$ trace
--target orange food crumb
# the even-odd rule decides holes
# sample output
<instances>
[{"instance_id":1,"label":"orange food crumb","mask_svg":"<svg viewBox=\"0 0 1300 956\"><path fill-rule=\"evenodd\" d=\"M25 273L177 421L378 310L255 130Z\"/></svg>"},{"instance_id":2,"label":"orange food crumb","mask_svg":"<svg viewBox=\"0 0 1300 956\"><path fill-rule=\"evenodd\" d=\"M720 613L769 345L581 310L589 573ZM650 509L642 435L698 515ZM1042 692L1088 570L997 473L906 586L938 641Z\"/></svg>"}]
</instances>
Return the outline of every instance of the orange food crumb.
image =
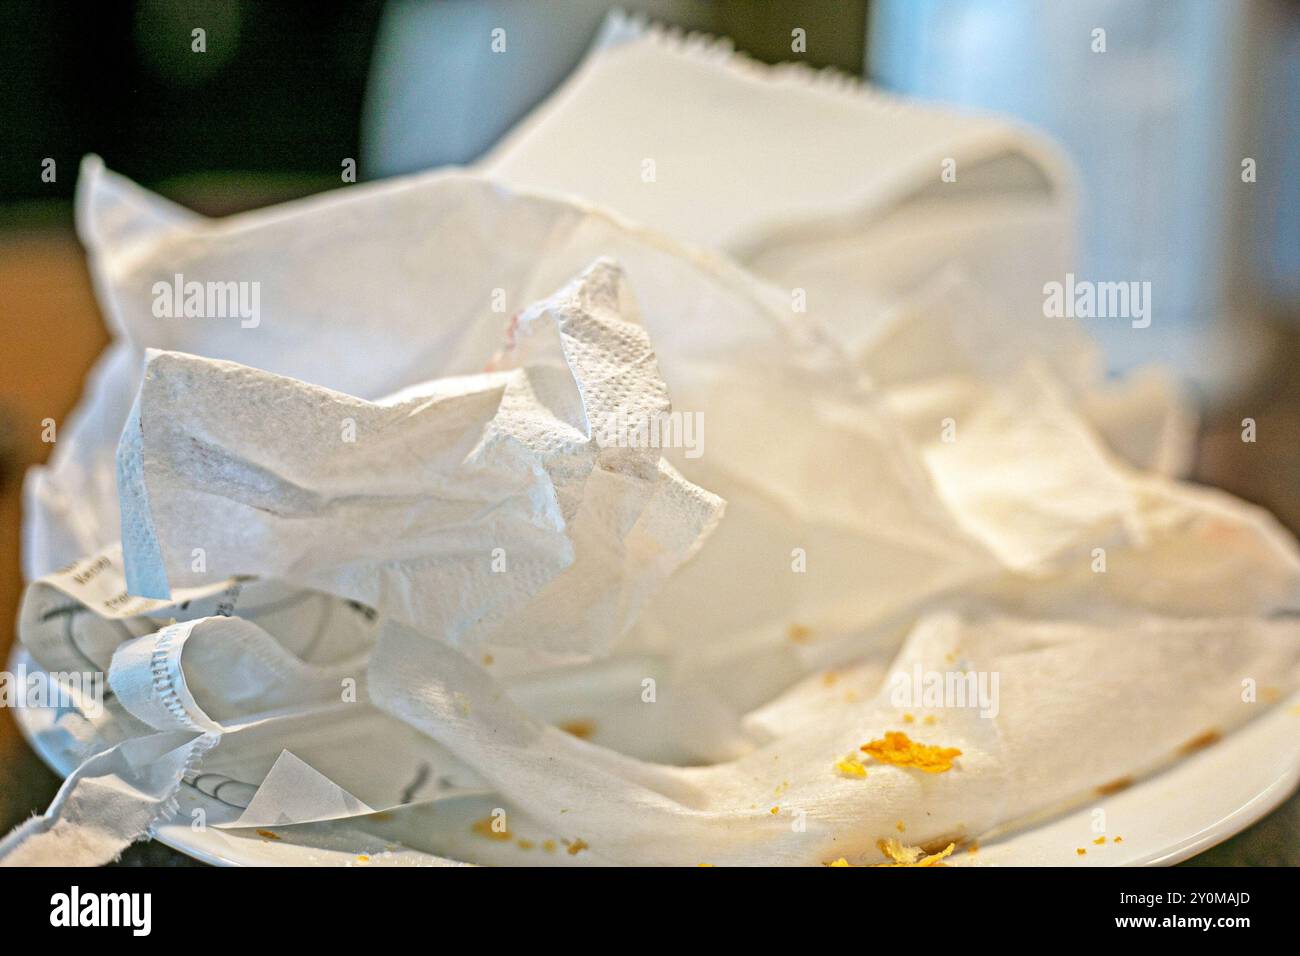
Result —
<instances>
[{"instance_id":1,"label":"orange food crumb","mask_svg":"<svg viewBox=\"0 0 1300 956\"><path fill-rule=\"evenodd\" d=\"M902 767L909 767L929 773L941 773L952 769L954 759L962 754L961 749L932 746L913 741L903 732L887 731L884 738L865 743L860 749L878 761Z\"/></svg>"},{"instance_id":2,"label":"orange food crumb","mask_svg":"<svg viewBox=\"0 0 1300 956\"><path fill-rule=\"evenodd\" d=\"M900 820L895 823L896 829L900 832L905 832L905 826L904 821Z\"/></svg>"},{"instance_id":3,"label":"orange food crumb","mask_svg":"<svg viewBox=\"0 0 1300 956\"><path fill-rule=\"evenodd\" d=\"M1113 842L1118 843L1122 842L1123 838L1120 836L1116 836Z\"/></svg>"},{"instance_id":4,"label":"orange food crumb","mask_svg":"<svg viewBox=\"0 0 1300 956\"><path fill-rule=\"evenodd\" d=\"M1076 854L1080 856L1084 856L1087 852L1085 848L1076 848Z\"/></svg>"},{"instance_id":5,"label":"orange food crumb","mask_svg":"<svg viewBox=\"0 0 1300 956\"><path fill-rule=\"evenodd\" d=\"M554 853L557 847L555 839L548 839L542 842L542 849L548 853Z\"/></svg>"},{"instance_id":6,"label":"orange food crumb","mask_svg":"<svg viewBox=\"0 0 1300 956\"><path fill-rule=\"evenodd\" d=\"M1179 749L1180 754L1187 755L1209 747L1220 741L1222 736L1218 730L1212 728L1185 742Z\"/></svg>"},{"instance_id":7,"label":"orange food crumb","mask_svg":"<svg viewBox=\"0 0 1300 956\"><path fill-rule=\"evenodd\" d=\"M491 666L494 662L494 658L492 654L488 653L483 655L482 661L485 666Z\"/></svg>"},{"instance_id":8,"label":"orange food crumb","mask_svg":"<svg viewBox=\"0 0 1300 956\"><path fill-rule=\"evenodd\" d=\"M1098 795L1103 796L1111 795L1121 792L1133 785L1133 778L1126 776L1114 780L1108 783L1098 786L1095 791Z\"/></svg>"},{"instance_id":9,"label":"orange food crumb","mask_svg":"<svg viewBox=\"0 0 1300 956\"><path fill-rule=\"evenodd\" d=\"M811 629L805 626L797 624L791 624L787 631L787 638L791 641L797 644L805 644L810 640L812 633Z\"/></svg>"},{"instance_id":10,"label":"orange food crumb","mask_svg":"<svg viewBox=\"0 0 1300 956\"><path fill-rule=\"evenodd\" d=\"M364 863L368 863L370 860L370 856L362 854L356 857L357 862Z\"/></svg>"},{"instance_id":11,"label":"orange food crumb","mask_svg":"<svg viewBox=\"0 0 1300 956\"><path fill-rule=\"evenodd\" d=\"M497 818L489 816L473 823L471 827L472 832L490 839L501 841L506 841L512 839L512 835L505 826L501 830L494 829L493 824Z\"/></svg>"},{"instance_id":12,"label":"orange food crumb","mask_svg":"<svg viewBox=\"0 0 1300 956\"><path fill-rule=\"evenodd\" d=\"M595 723L589 720L577 719L560 724L559 728L565 732L580 739L588 739L595 733Z\"/></svg>"},{"instance_id":13,"label":"orange food crumb","mask_svg":"<svg viewBox=\"0 0 1300 956\"><path fill-rule=\"evenodd\" d=\"M576 855L583 850L589 848L589 846L583 839L577 839L568 846L567 851L569 855Z\"/></svg>"},{"instance_id":14,"label":"orange food crumb","mask_svg":"<svg viewBox=\"0 0 1300 956\"><path fill-rule=\"evenodd\" d=\"M967 854L976 854L979 850L979 844L977 840L971 844L967 849Z\"/></svg>"},{"instance_id":15,"label":"orange food crumb","mask_svg":"<svg viewBox=\"0 0 1300 956\"><path fill-rule=\"evenodd\" d=\"M835 769L845 776L863 778L867 777L867 770L853 753L836 762Z\"/></svg>"},{"instance_id":16,"label":"orange food crumb","mask_svg":"<svg viewBox=\"0 0 1300 956\"><path fill-rule=\"evenodd\" d=\"M532 841L521 838L515 841L518 847L523 850L531 850L535 845Z\"/></svg>"},{"instance_id":17,"label":"orange food crumb","mask_svg":"<svg viewBox=\"0 0 1300 956\"><path fill-rule=\"evenodd\" d=\"M269 840L281 840L281 837L277 834L269 830L261 829L257 829L255 832L262 837Z\"/></svg>"},{"instance_id":18,"label":"orange food crumb","mask_svg":"<svg viewBox=\"0 0 1300 956\"><path fill-rule=\"evenodd\" d=\"M950 843L940 852L927 855L924 849L918 846L905 846L900 841L891 838L879 840L877 846L891 862L876 865L886 867L929 867L945 865L940 862L951 855L955 848L955 843Z\"/></svg>"}]
</instances>

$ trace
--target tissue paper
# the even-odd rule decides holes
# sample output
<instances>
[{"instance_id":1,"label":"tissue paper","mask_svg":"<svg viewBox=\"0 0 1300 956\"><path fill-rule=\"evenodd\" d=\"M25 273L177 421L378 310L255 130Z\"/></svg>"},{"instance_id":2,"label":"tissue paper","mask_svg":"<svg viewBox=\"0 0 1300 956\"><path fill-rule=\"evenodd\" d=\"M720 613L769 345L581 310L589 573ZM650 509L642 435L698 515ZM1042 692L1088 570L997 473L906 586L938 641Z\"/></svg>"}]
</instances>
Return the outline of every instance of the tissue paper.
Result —
<instances>
[{"instance_id":1,"label":"tissue paper","mask_svg":"<svg viewBox=\"0 0 1300 956\"><path fill-rule=\"evenodd\" d=\"M510 344L493 363L498 371L417 386L375 404L246 367L174 353L150 352L139 399L125 430L118 456L127 583L133 593L165 599L173 585L185 587L240 573L269 577L356 600L456 645L527 643L555 652L588 654L617 638L661 580L690 555L717 521L723 504L659 461L659 451L601 436L601 424L614 414L666 415L671 408L648 339L634 319L623 273L611 262L599 261L569 286L523 313L512 325Z\"/></svg>"},{"instance_id":2,"label":"tissue paper","mask_svg":"<svg viewBox=\"0 0 1300 956\"><path fill-rule=\"evenodd\" d=\"M115 695L99 718L67 713L62 726L87 744L85 760L49 813L6 839L4 861L100 862L174 813L214 809L213 826L340 827L394 807L424 823L423 844L439 857L498 862L673 864L873 862L901 819L912 842L965 840L1159 767L1199 734L1226 732L1255 713L1241 698L1242 673L1294 686L1300 565L1295 544L1263 511L1122 462L1111 436L1137 457L1164 448L1126 406L1080 414L1094 385L1085 348L1017 347L1015 316L951 333L965 303L981 301L959 277L847 337L824 317L794 310L789 290L610 212L461 173L433 173L213 222L178 212L90 163L79 206L99 289L117 336L78 422L27 487L29 568L72 567L32 583L22 633L41 663L106 667ZM256 325L232 316L156 316L150 290L180 274L192 281L261 281ZM973 675L976 706L898 700L916 672ZM881 759L891 754L949 754L940 773ZM647 420L673 421L667 441L648 442ZM499 808L512 838L479 824Z\"/></svg>"}]
</instances>

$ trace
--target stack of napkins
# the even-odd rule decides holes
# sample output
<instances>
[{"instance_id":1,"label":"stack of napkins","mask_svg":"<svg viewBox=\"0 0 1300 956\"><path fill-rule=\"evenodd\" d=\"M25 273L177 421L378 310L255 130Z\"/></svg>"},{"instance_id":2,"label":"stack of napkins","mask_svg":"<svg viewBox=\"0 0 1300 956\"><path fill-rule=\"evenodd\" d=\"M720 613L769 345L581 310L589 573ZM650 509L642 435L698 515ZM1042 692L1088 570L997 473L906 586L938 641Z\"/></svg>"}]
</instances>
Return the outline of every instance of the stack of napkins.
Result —
<instances>
[{"instance_id":1,"label":"stack of napkins","mask_svg":"<svg viewBox=\"0 0 1300 956\"><path fill-rule=\"evenodd\" d=\"M928 188L948 156L986 187L956 200L969 234L1043 252L1034 229L1068 238L1068 176L1037 139L990 120L953 117L742 61L721 48L616 20L586 65L476 172L433 172L212 222L177 209L87 160L78 191L78 224L115 338L51 462L28 477L22 641L47 670L105 669L113 694L98 711L64 714L58 729L85 757L51 808L0 843L3 862L102 863L204 794L226 811L221 827L344 825L381 810L412 815L423 846L448 859L503 863L806 864L926 859L888 840L944 848L1162 766L1190 739L1231 730L1266 706L1242 699L1242 679L1292 688L1300 661L1299 623L1300 557L1294 541L1261 510L1173 478L1186 461L1189 422L1172 386L1156 372L1108 386L1082 336L1033 310L988 242L938 246L903 279L853 267L911 225L943 231ZM256 282L256 310L169 315L160 294ZM907 694L914 678L970 687L969 699ZM1022 218L990 213L989 196L1020 207Z\"/></svg>"}]
</instances>

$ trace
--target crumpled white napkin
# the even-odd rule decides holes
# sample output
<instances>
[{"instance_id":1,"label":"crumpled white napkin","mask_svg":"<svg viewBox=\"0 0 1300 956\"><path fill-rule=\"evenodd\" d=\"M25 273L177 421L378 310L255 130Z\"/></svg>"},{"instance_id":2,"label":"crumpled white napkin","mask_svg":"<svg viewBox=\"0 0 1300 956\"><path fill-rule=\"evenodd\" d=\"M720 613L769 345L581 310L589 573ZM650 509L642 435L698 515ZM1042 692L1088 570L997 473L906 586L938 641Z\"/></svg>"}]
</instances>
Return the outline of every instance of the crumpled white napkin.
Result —
<instances>
[{"instance_id":1,"label":"crumpled white napkin","mask_svg":"<svg viewBox=\"0 0 1300 956\"><path fill-rule=\"evenodd\" d=\"M1194 427L1190 402L1175 384L1152 369L1127 382L1102 382L1098 352L1072 323L1040 319L1044 287L1072 270L1077 213L1071 170L1058 149L1039 134L999 118L904 100L857 80L791 63L768 67L735 52L728 41L681 33L614 11L584 62L563 85L477 164L486 173L520 186L584 198L684 240L723 250L790 296L804 313L818 319L878 382L907 383L978 368L983 376L1033 354L1053 367L1088 417L1117 451L1139 466L1173 476L1187 473Z\"/></svg>"},{"instance_id":2,"label":"crumpled white napkin","mask_svg":"<svg viewBox=\"0 0 1300 956\"><path fill-rule=\"evenodd\" d=\"M172 586L189 587L243 573L274 578L362 602L454 645L525 645L550 653L587 654L606 648L629 626L646 599L694 551L722 514L721 500L684 480L653 449L615 444L619 435L601 436L602 423L616 415L667 416L671 407L649 341L637 322L622 272L610 261L599 261L572 283L512 322L510 346L493 362L498 371L415 386L376 404L242 366L176 353L150 353L139 398L122 437L118 458L127 584L133 594L166 599Z\"/></svg>"},{"instance_id":3,"label":"crumpled white napkin","mask_svg":"<svg viewBox=\"0 0 1300 956\"><path fill-rule=\"evenodd\" d=\"M65 610L98 658L119 649L109 681L125 689L157 659L170 680L114 703L98 725L69 715L65 729L90 743L91 758L47 816L7 841L11 859L98 860L164 817L194 789L229 811L219 826L247 819L317 820L440 799L429 766L455 796L429 819L434 851L458 859L524 863L513 841L482 838L449 809L504 808L514 835L570 842L548 863L859 862L906 821L909 841L968 838L1129 775L1144 774L1208 729L1225 731L1257 711L1240 700L1241 674L1293 687L1299 649L1295 619L1266 620L1300 596L1296 544L1259 509L1125 465L1109 445L1176 462L1158 428L1130 413L1145 393L1112 403L1103 437L1081 413L1096 385L1084 349L1036 333L1026 356L1014 349L1018 318L992 324L990 350L949 348L965 302L989 291L959 276L910 298L889 291L885 320L855 326L852 285L823 285L825 308L793 310L788 289L601 210L454 172L412 177L212 223L181 212L89 164L78 208L105 308L119 324L89 411L65 431L51 467L33 473L27 488L27 566L45 571L98 551L117 578L102 594L54 574L32 586L23 640L48 660L67 659L49 614ZM344 416L375 425L398 408L405 439L439 416L439 400L454 394L480 416L463 427L518 440L561 530L542 524L539 540L571 537L573 564L554 563L541 589L506 586L463 628L415 562L389 590L364 562L412 561L407 545L440 537L441 525L407 525L374 492L409 492L464 458L401 441L394 466L354 472L327 425ZM941 775L866 762L867 775L843 774L835 764L868 740L907 726L887 679L916 666L1000 675L1004 684L996 717L969 708L909 708L923 741L963 750ZM638 374L606 377L591 358L630 341L601 331L644 328L676 412L703 415L703 454L601 448L588 412L625 398L662 410L660 388ZM111 550L116 537L115 433L140 393L122 448L125 547L154 593L198 585L195 606L228 594L218 614L172 625L207 637L169 650L177 631L157 628L188 610L162 602L137 606L153 616L88 627L126 589ZM235 321L157 319L148 291L173 276L263 281L262 314L255 329ZM515 347L497 356L504 313L514 314L608 255L621 264L630 293L561 297L524 314ZM195 719L191 750L152 765L95 763L106 741L178 749L159 710L201 711L217 730ZM646 555L635 530L667 487L682 536ZM327 531L329 547L301 547L258 503L288 501ZM323 625L267 608L247 596L256 587L279 588L326 610ZM356 498L390 534L349 533L319 489ZM179 382L201 387L244 427L172 400ZM108 837L79 846L48 835L64 833L71 804ZM334 664L355 674L355 703L336 699ZM131 795L128 812L100 800L101 776ZM697 485L727 500L727 513L689 561L717 506ZM756 228L720 204L718 227L732 236ZM204 498L219 488L231 525L209 521ZM258 561L272 580L224 581ZM554 726L582 717L586 741ZM270 397L299 409L278 421Z\"/></svg>"},{"instance_id":4,"label":"crumpled white napkin","mask_svg":"<svg viewBox=\"0 0 1300 956\"><path fill-rule=\"evenodd\" d=\"M44 626L50 598L61 593L89 606L126 605L114 616L164 611L232 590L238 577L255 574L365 603L387 619L406 620L450 643L517 645L544 654L590 655L616 640L660 582L696 549L721 516L722 501L681 478L653 449L604 426L608 415L667 415L672 407L622 274L614 263L600 259L567 287L511 320L508 344L491 362L497 371L429 382L375 404L235 364L152 350L118 451L122 506L126 600L112 549L80 568L59 572L32 589L29 647L49 662L75 648ZM158 780L156 767L111 766L132 795L129 814L108 806L95 822L105 836L86 852L100 861L166 816L182 780L225 735L262 727L267 716L229 725L224 716L325 705L332 687L365 673L356 659L309 667L255 625L240 618L208 617L172 625L115 646L108 675L118 706L157 735L176 731L200 733L204 742ZM297 823L372 812L373 807L283 754L235 826L267 819ZM28 828L13 857L27 860L65 824L62 807L77 805L100 772L78 775L41 825ZM224 627L216 656L201 653L188 680L180 659L196 629L209 633ZM111 642L101 629L90 629L100 658Z\"/></svg>"},{"instance_id":5,"label":"crumpled white napkin","mask_svg":"<svg viewBox=\"0 0 1300 956\"><path fill-rule=\"evenodd\" d=\"M480 164L489 174L522 186L589 198L676 238L746 257L791 238L824 242L851 232L938 183L946 159L957 173L953 191L982 174L983 189L1006 182L1006 191L1068 207L1072 203L1070 170L1061 152L1042 136L1000 118L905 100L854 79L789 62L769 67L736 53L729 41L679 33L614 11L586 58L560 88L495 146ZM1012 168L992 178L987 170L997 162Z\"/></svg>"}]
</instances>

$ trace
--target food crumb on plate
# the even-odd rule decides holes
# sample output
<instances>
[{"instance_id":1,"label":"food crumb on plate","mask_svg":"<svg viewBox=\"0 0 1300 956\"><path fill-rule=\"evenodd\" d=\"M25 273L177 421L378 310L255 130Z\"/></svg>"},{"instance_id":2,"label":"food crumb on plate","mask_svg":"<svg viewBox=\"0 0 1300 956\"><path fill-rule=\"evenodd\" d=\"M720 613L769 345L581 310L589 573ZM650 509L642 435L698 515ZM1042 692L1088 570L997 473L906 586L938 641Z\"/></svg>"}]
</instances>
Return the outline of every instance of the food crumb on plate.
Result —
<instances>
[{"instance_id":1,"label":"food crumb on plate","mask_svg":"<svg viewBox=\"0 0 1300 956\"><path fill-rule=\"evenodd\" d=\"M865 778L868 774L866 769L855 754L850 754L835 763L835 769L843 775L848 777Z\"/></svg>"},{"instance_id":2,"label":"food crumb on plate","mask_svg":"<svg viewBox=\"0 0 1300 956\"><path fill-rule=\"evenodd\" d=\"M882 867L924 867L943 866L942 861L953 853L956 843L948 843L946 847L938 852L929 854L920 846L906 846L895 838L878 840L877 846L890 862L875 865Z\"/></svg>"},{"instance_id":3,"label":"food crumb on plate","mask_svg":"<svg viewBox=\"0 0 1300 956\"><path fill-rule=\"evenodd\" d=\"M495 817L489 816L474 822L471 826L472 832L483 837L499 841L506 841L511 840L513 836L508 829L504 827L500 830L494 829Z\"/></svg>"},{"instance_id":4,"label":"food crumb on plate","mask_svg":"<svg viewBox=\"0 0 1300 956\"><path fill-rule=\"evenodd\" d=\"M861 746L861 750L878 761L902 767L918 769L927 773L943 773L953 768L953 761L963 753L960 749L928 745L913 741L904 733L896 731L887 731L884 738L871 741Z\"/></svg>"},{"instance_id":5,"label":"food crumb on plate","mask_svg":"<svg viewBox=\"0 0 1300 956\"><path fill-rule=\"evenodd\" d=\"M558 725L560 729L569 734L580 739L586 740L591 738L595 732L595 724L593 721L584 719L574 719Z\"/></svg>"}]
</instances>

